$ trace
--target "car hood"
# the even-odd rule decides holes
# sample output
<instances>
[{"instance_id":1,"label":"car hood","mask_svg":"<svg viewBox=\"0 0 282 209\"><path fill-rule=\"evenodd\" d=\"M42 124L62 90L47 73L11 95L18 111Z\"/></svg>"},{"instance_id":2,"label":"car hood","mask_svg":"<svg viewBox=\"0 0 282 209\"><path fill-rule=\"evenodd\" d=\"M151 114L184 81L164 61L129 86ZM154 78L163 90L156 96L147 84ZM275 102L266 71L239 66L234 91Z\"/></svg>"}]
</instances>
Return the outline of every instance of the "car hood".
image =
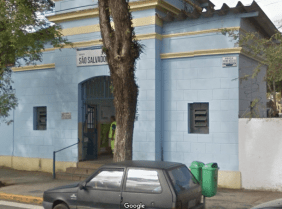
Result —
<instances>
[{"instance_id":1,"label":"car hood","mask_svg":"<svg viewBox=\"0 0 282 209\"><path fill-rule=\"evenodd\" d=\"M275 200L261 204L256 206L250 209L267 209L282 208L282 199L277 199Z\"/></svg>"},{"instance_id":2,"label":"car hood","mask_svg":"<svg viewBox=\"0 0 282 209\"><path fill-rule=\"evenodd\" d=\"M76 183L69 184L67 185L61 186L47 190L46 189L45 193L52 192L75 192L78 188L80 182L76 182Z\"/></svg>"}]
</instances>

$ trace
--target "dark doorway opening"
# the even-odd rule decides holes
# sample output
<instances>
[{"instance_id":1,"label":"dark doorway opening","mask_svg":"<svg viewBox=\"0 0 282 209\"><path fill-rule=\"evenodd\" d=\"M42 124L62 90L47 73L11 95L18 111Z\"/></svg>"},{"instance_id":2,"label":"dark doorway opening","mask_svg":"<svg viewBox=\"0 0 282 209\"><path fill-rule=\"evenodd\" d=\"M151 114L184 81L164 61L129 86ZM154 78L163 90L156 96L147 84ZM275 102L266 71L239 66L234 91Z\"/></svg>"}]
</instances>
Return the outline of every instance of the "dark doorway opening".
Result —
<instances>
[{"instance_id":1,"label":"dark doorway opening","mask_svg":"<svg viewBox=\"0 0 282 209\"><path fill-rule=\"evenodd\" d=\"M110 117L115 114L113 102L114 97L110 89L110 84L111 84L109 76L100 76L89 79L82 83L81 87L82 105L82 142L82 159L79 161L89 161L93 160L98 161L112 161L112 157L113 158L108 137L110 125Z\"/></svg>"}]
</instances>

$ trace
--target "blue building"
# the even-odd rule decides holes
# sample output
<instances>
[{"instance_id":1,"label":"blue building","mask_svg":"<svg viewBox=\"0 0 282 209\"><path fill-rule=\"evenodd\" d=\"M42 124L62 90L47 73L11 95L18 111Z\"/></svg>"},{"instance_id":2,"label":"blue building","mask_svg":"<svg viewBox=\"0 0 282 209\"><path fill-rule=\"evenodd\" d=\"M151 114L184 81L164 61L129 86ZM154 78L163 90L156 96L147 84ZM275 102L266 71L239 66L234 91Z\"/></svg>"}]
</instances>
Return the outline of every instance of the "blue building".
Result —
<instances>
[{"instance_id":1,"label":"blue building","mask_svg":"<svg viewBox=\"0 0 282 209\"><path fill-rule=\"evenodd\" d=\"M219 185L234 188L241 188L241 177L239 169L238 146L238 121L250 107L250 103L256 98L260 98L260 106L266 105L266 83L262 81L266 68L264 67L258 79L245 81L241 85L238 78L250 72L258 61L247 54L230 37L222 35L221 28L235 29L242 33L249 31L256 31L268 38L276 32L275 26L255 2L250 6L245 6L240 3L234 8L229 8L225 3L220 10L215 10L213 4L208 0L146 0L144 1L130 1L136 36L146 48L137 64L136 75L139 88L138 111L134 127L133 148L133 159L175 161L185 163L188 167L194 159L205 163L217 162L220 168L219 175ZM26 66L13 69L13 78L19 105L10 115L14 122L11 126L0 124L0 137L0 165L26 170L38 170L52 172L52 164L53 152L73 144L80 140L78 144L56 154L56 171L64 171L69 167L75 167L78 161L99 159L101 153L107 151L107 146L103 148L101 130L110 122L109 117L115 114L113 103L113 96L110 90L110 77L109 69L101 54L101 47L97 0L56 0L55 13L47 17L51 22L60 23L63 28L62 34L74 43L74 48L67 46L61 51L48 45L43 53L43 61L34 66ZM262 117L266 117L266 109L259 108L258 114ZM84 57L94 57L93 61L84 63ZM93 141L90 147L89 141Z\"/></svg>"}]
</instances>

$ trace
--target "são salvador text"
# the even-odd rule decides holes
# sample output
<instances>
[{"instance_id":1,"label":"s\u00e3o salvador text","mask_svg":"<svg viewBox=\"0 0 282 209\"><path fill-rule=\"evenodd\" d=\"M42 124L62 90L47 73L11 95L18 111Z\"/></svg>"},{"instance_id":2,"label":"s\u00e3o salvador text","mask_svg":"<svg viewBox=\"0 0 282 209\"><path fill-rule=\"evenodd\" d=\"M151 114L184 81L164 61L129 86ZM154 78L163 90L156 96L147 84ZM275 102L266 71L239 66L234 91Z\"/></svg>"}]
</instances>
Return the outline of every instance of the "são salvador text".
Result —
<instances>
[{"instance_id":1,"label":"s\u00e3o salvador text","mask_svg":"<svg viewBox=\"0 0 282 209\"><path fill-rule=\"evenodd\" d=\"M106 63L107 62L106 57L107 56L101 56L89 57L85 57L81 56L83 57L79 58L79 64L95 63L104 63L102 62Z\"/></svg>"}]
</instances>

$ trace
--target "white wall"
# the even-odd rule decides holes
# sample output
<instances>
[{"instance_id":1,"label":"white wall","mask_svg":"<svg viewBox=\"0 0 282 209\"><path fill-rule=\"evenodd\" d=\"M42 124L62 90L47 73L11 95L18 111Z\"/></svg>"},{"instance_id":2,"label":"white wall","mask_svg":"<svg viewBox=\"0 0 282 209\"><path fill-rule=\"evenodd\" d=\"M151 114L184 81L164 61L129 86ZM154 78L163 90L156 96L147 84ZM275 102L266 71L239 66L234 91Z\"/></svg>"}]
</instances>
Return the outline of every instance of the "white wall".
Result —
<instances>
[{"instance_id":1,"label":"white wall","mask_svg":"<svg viewBox=\"0 0 282 209\"><path fill-rule=\"evenodd\" d=\"M250 119L243 119L239 119L239 170L241 171L242 179L242 187L246 189L267 190L273 190L282 191L282 139L282 119L278 118Z\"/></svg>"}]
</instances>

